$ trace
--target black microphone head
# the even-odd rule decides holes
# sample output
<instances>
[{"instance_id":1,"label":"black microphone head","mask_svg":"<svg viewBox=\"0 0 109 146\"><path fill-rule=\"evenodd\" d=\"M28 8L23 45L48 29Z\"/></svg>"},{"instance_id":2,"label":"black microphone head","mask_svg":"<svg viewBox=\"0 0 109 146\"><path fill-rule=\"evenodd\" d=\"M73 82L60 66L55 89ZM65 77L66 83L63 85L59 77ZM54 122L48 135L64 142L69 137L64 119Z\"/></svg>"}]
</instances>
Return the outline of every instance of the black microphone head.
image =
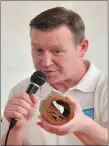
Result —
<instances>
[{"instance_id":1,"label":"black microphone head","mask_svg":"<svg viewBox=\"0 0 109 146\"><path fill-rule=\"evenodd\" d=\"M36 73L35 71L31 77L31 82L36 84L40 86L41 86L45 83L46 79L46 74L45 76L44 72L40 71L36 71Z\"/></svg>"}]
</instances>

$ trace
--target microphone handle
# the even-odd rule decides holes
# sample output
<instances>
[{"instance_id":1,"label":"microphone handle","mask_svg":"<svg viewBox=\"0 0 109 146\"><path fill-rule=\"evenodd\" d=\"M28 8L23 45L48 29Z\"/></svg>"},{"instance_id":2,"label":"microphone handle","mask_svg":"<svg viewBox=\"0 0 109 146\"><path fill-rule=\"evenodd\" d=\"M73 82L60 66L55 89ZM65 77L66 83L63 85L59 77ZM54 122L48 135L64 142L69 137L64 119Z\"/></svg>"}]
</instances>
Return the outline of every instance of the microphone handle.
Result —
<instances>
[{"instance_id":1,"label":"microphone handle","mask_svg":"<svg viewBox=\"0 0 109 146\"><path fill-rule=\"evenodd\" d=\"M32 95L30 94L35 94L39 88L39 86L37 84L31 83L28 88L26 92L27 94Z\"/></svg>"}]
</instances>

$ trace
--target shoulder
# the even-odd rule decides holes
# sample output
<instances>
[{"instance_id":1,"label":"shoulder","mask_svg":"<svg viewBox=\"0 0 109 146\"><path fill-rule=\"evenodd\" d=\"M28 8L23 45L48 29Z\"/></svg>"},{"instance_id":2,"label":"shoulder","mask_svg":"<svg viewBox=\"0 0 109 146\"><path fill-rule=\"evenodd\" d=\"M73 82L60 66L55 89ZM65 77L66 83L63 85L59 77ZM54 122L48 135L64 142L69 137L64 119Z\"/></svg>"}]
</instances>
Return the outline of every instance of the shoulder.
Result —
<instances>
[{"instance_id":1,"label":"shoulder","mask_svg":"<svg viewBox=\"0 0 109 146\"><path fill-rule=\"evenodd\" d=\"M105 73L98 68L93 64L91 64L90 71L92 78L93 76L93 81L95 84L95 91L100 92L100 93L103 92L103 91L108 89L108 78Z\"/></svg>"},{"instance_id":2,"label":"shoulder","mask_svg":"<svg viewBox=\"0 0 109 146\"><path fill-rule=\"evenodd\" d=\"M104 76L104 73L101 72L100 77L99 76L98 82L96 88L97 92L101 93L100 94L108 91L108 78L105 74Z\"/></svg>"},{"instance_id":3,"label":"shoulder","mask_svg":"<svg viewBox=\"0 0 109 146\"><path fill-rule=\"evenodd\" d=\"M90 71L88 72L90 72L90 76L88 77L90 77L90 81L92 82L88 83L93 85L91 87L95 90L93 90L94 92L93 93L94 95L95 105L101 108L101 109L105 106L107 105L108 99L108 76L106 76L106 74L92 63L90 67Z\"/></svg>"},{"instance_id":4,"label":"shoulder","mask_svg":"<svg viewBox=\"0 0 109 146\"><path fill-rule=\"evenodd\" d=\"M108 102L108 78L105 74L101 72L100 77L99 77L97 85L95 89L95 95L96 99L95 97L96 105L98 105L100 107L101 111L107 106Z\"/></svg>"}]
</instances>

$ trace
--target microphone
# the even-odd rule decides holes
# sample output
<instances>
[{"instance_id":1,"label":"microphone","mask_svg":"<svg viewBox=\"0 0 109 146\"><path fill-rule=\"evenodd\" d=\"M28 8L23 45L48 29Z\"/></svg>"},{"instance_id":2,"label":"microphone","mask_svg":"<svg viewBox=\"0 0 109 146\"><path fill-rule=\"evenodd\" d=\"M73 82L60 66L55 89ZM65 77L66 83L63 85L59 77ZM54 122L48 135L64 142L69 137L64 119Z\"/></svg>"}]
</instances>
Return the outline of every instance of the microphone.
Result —
<instances>
[{"instance_id":1,"label":"microphone","mask_svg":"<svg viewBox=\"0 0 109 146\"><path fill-rule=\"evenodd\" d=\"M46 82L46 75L41 71L38 71L34 72L31 76L30 82L31 80L31 82L27 89L26 93L30 95L33 94L35 94L40 87L41 86ZM17 120L13 118L12 118L10 123L9 128L7 133L5 142L5 146L7 145L7 141L10 130L12 129L17 122Z\"/></svg>"},{"instance_id":2,"label":"microphone","mask_svg":"<svg viewBox=\"0 0 109 146\"><path fill-rule=\"evenodd\" d=\"M41 71L36 71L36 73L35 71L31 77L31 82L26 92L27 94L32 95L30 94L35 94L40 87L41 86L45 83L46 79L46 78L45 74Z\"/></svg>"}]
</instances>

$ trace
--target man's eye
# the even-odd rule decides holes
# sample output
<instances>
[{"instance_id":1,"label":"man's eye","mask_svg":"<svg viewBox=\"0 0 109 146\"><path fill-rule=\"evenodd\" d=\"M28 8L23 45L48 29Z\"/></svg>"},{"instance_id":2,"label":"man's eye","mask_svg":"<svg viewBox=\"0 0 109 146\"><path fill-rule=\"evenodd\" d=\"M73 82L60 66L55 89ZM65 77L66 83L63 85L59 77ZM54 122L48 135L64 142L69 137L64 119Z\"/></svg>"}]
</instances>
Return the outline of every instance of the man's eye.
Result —
<instances>
[{"instance_id":1,"label":"man's eye","mask_svg":"<svg viewBox=\"0 0 109 146\"><path fill-rule=\"evenodd\" d=\"M42 52L43 50L39 48L38 47L37 52Z\"/></svg>"},{"instance_id":2,"label":"man's eye","mask_svg":"<svg viewBox=\"0 0 109 146\"><path fill-rule=\"evenodd\" d=\"M63 51L61 50L55 50L54 52L55 54L59 54Z\"/></svg>"},{"instance_id":3,"label":"man's eye","mask_svg":"<svg viewBox=\"0 0 109 146\"><path fill-rule=\"evenodd\" d=\"M42 53L44 51L42 49L38 48L33 50L38 53Z\"/></svg>"},{"instance_id":4,"label":"man's eye","mask_svg":"<svg viewBox=\"0 0 109 146\"><path fill-rule=\"evenodd\" d=\"M56 53L60 53L61 51L60 50L56 50Z\"/></svg>"}]
</instances>

